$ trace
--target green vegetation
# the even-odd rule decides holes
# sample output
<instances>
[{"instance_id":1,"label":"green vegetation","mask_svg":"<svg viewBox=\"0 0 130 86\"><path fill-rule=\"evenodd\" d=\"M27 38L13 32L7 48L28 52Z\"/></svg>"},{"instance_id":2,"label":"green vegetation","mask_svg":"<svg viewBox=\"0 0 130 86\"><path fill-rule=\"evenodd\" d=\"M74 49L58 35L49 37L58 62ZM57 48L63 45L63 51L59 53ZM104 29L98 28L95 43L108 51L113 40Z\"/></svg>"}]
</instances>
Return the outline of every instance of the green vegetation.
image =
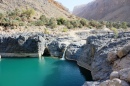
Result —
<instances>
[{"instance_id":1,"label":"green vegetation","mask_svg":"<svg viewBox=\"0 0 130 86\"><path fill-rule=\"evenodd\" d=\"M57 22L55 18L51 18L49 21L48 26L51 28L56 28L57 24Z\"/></svg>"},{"instance_id":2,"label":"green vegetation","mask_svg":"<svg viewBox=\"0 0 130 86\"><path fill-rule=\"evenodd\" d=\"M47 30L45 27L44 32L45 34L49 34L48 28Z\"/></svg>"},{"instance_id":3,"label":"green vegetation","mask_svg":"<svg viewBox=\"0 0 130 86\"><path fill-rule=\"evenodd\" d=\"M111 29L114 33L115 34L115 38L119 37L118 36L118 30L116 28L112 27Z\"/></svg>"},{"instance_id":4,"label":"green vegetation","mask_svg":"<svg viewBox=\"0 0 130 86\"><path fill-rule=\"evenodd\" d=\"M87 27L91 29L93 28L100 29L104 28L105 25L106 27L111 29L116 33L117 33L115 29L115 28L120 29L120 28L124 29L128 29L126 28L130 27L130 23L124 22L117 22L101 21L91 20L87 20L83 18L73 19L56 18L48 18L44 15L41 15L39 18L35 17L35 13L36 13L34 9L30 8L26 9L24 9L20 11L19 9L15 9L15 10L3 13L0 13L0 26L5 26L3 27L10 26L43 26L48 27L52 29L56 28L58 26L65 26L65 29L64 27L63 32L67 32L67 28L68 29L78 28Z\"/></svg>"},{"instance_id":5,"label":"green vegetation","mask_svg":"<svg viewBox=\"0 0 130 86\"><path fill-rule=\"evenodd\" d=\"M67 32L69 30L67 28L63 28L62 32Z\"/></svg>"},{"instance_id":6,"label":"green vegetation","mask_svg":"<svg viewBox=\"0 0 130 86\"><path fill-rule=\"evenodd\" d=\"M28 19L32 17L35 13L35 10L31 8L25 10L23 10L21 14L22 16L26 16Z\"/></svg>"}]
</instances>

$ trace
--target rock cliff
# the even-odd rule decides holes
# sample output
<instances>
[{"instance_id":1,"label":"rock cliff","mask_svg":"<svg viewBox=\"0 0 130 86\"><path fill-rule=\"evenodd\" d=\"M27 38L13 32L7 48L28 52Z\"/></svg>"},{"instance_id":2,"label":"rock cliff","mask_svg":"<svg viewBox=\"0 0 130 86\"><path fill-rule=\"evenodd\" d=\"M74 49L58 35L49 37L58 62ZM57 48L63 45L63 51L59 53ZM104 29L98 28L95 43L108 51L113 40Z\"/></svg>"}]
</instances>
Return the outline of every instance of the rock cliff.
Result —
<instances>
[{"instance_id":1,"label":"rock cliff","mask_svg":"<svg viewBox=\"0 0 130 86\"><path fill-rule=\"evenodd\" d=\"M85 5L82 5L74 7L73 14L77 15L77 16L86 18L87 19L101 20L116 21L125 21L130 22L130 16L129 18L130 12L129 13L130 9L130 1L128 0L96 0L92 2Z\"/></svg>"}]
</instances>

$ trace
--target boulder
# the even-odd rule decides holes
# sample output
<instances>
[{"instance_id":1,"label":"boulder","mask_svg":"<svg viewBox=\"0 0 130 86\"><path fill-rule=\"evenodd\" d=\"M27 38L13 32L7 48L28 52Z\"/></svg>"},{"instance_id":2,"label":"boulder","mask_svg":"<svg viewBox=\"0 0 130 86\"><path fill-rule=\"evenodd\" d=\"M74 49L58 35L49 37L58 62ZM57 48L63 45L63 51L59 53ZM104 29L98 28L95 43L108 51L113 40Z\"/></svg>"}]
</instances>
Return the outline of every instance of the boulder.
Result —
<instances>
[{"instance_id":1,"label":"boulder","mask_svg":"<svg viewBox=\"0 0 130 86\"><path fill-rule=\"evenodd\" d=\"M116 53L115 52L111 52L109 53L108 53L107 57L108 61L112 62L112 63L118 59Z\"/></svg>"},{"instance_id":2,"label":"boulder","mask_svg":"<svg viewBox=\"0 0 130 86\"><path fill-rule=\"evenodd\" d=\"M127 55L130 51L130 45L128 45L122 48L122 49L117 51L117 54L119 58L121 58Z\"/></svg>"},{"instance_id":3,"label":"boulder","mask_svg":"<svg viewBox=\"0 0 130 86\"><path fill-rule=\"evenodd\" d=\"M126 68L119 71L119 73L120 79L123 80L130 82L130 74L129 76L130 72L130 68Z\"/></svg>"},{"instance_id":4,"label":"boulder","mask_svg":"<svg viewBox=\"0 0 130 86\"><path fill-rule=\"evenodd\" d=\"M119 78L119 72L117 71L113 71L110 75L110 80L114 79L115 78Z\"/></svg>"},{"instance_id":5,"label":"boulder","mask_svg":"<svg viewBox=\"0 0 130 86\"><path fill-rule=\"evenodd\" d=\"M113 65L113 69L114 71L118 71L125 68L129 68L130 66L130 54L129 54L124 57L124 58L116 60Z\"/></svg>"},{"instance_id":6,"label":"boulder","mask_svg":"<svg viewBox=\"0 0 130 86\"><path fill-rule=\"evenodd\" d=\"M118 79L119 78L116 78L112 80L107 80L101 83L100 86L129 86L129 82L128 84L126 81Z\"/></svg>"}]
</instances>

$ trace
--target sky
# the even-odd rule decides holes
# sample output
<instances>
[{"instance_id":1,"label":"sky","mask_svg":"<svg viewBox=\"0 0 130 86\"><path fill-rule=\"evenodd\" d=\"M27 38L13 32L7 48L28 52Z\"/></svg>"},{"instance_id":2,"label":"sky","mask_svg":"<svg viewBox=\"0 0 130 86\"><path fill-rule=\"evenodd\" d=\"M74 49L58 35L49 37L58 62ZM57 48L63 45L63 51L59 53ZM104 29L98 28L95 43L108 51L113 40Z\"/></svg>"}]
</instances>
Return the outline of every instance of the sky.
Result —
<instances>
[{"instance_id":1,"label":"sky","mask_svg":"<svg viewBox=\"0 0 130 86\"><path fill-rule=\"evenodd\" d=\"M94 0L55 0L61 3L71 11L73 10L74 6L81 5L82 4L86 4Z\"/></svg>"}]
</instances>

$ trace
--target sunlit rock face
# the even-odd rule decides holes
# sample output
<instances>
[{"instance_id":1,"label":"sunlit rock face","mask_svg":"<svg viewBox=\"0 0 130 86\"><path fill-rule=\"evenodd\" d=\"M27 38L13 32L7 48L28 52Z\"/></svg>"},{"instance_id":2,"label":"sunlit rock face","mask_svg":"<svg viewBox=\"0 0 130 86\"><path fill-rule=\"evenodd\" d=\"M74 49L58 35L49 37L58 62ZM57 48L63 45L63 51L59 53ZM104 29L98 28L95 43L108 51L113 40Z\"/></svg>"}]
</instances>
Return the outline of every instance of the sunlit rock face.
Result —
<instances>
[{"instance_id":1,"label":"sunlit rock face","mask_svg":"<svg viewBox=\"0 0 130 86\"><path fill-rule=\"evenodd\" d=\"M118 21L126 21L130 22L130 16L129 18L130 12L129 13L130 9L130 1L128 0L96 0L92 2L85 5L76 6L73 11L73 14L77 15L77 16L86 18L87 19L102 20Z\"/></svg>"}]
</instances>

